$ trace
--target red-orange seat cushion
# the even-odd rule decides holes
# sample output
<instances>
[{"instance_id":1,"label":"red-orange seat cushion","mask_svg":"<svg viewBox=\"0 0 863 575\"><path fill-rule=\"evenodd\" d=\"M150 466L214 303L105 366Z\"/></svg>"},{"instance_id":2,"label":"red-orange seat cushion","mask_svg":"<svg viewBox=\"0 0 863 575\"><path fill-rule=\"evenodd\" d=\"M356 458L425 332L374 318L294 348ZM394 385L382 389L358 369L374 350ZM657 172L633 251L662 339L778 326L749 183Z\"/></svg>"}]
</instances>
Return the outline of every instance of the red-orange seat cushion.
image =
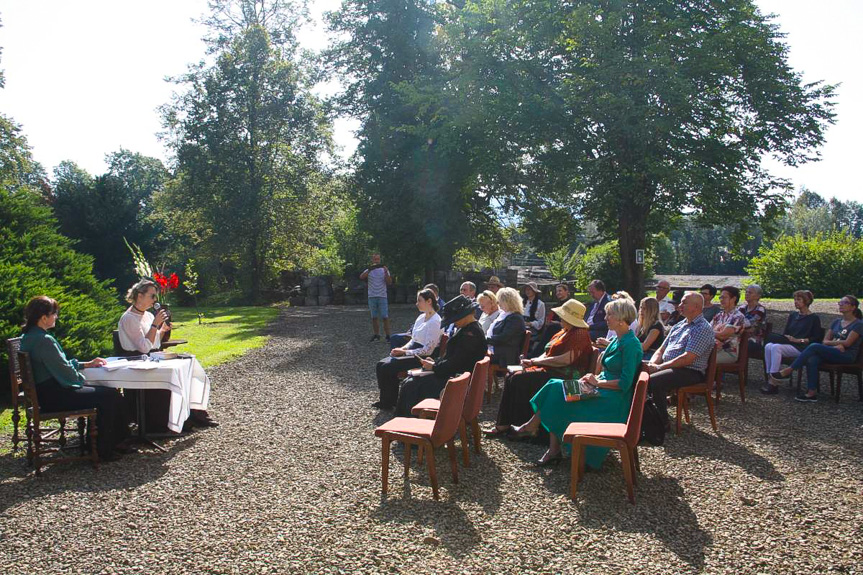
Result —
<instances>
[{"instance_id":1,"label":"red-orange seat cushion","mask_svg":"<svg viewBox=\"0 0 863 575\"><path fill-rule=\"evenodd\" d=\"M422 401L414 406L411 410L413 414L418 416L422 414L423 412L428 410L433 411L439 411L440 407L440 400L434 399L429 398Z\"/></svg>"},{"instance_id":2,"label":"red-orange seat cushion","mask_svg":"<svg viewBox=\"0 0 863 575\"><path fill-rule=\"evenodd\" d=\"M402 433L430 439L435 422L435 420L402 417L398 417L389 421L378 427L375 431L376 437L381 437L387 433Z\"/></svg>"},{"instance_id":3,"label":"red-orange seat cushion","mask_svg":"<svg viewBox=\"0 0 863 575\"><path fill-rule=\"evenodd\" d=\"M570 442L575 435L585 436L583 435L605 437L615 439L624 439L627 425L619 423L602 423L576 422L569 425L564 434L564 442Z\"/></svg>"}]
</instances>

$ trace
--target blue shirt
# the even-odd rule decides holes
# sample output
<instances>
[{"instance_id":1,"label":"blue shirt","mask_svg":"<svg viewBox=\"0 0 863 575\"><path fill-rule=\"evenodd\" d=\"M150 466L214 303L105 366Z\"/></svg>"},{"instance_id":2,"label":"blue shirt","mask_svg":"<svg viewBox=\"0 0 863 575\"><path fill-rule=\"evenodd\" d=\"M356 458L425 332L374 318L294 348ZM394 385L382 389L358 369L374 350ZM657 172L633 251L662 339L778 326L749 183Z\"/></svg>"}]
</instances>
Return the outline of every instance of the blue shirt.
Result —
<instances>
[{"instance_id":1,"label":"blue shirt","mask_svg":"<svg viewBox=\"0 0 863 575\"><path fill-rule=\"evenodd\" d=\"M711 351L715 345L714 331L703 315L699 315L695 320L684 320L674 325L666 339L665 348L662 358L662 363L670 361L689 352L694 353L696 357L695 361L687 367L705 374Z\"/></svg>"}]
</instances>

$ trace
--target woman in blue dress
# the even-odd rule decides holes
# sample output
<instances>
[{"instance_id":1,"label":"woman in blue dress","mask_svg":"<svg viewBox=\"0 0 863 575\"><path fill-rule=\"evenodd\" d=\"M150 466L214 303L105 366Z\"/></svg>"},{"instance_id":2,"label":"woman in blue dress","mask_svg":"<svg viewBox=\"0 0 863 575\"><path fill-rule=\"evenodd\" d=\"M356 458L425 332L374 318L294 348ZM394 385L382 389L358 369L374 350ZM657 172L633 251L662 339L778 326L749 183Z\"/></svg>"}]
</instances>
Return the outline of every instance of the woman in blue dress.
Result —
<instances>
[{"instance_id":1,"label":"woman in blue dress","mask_svg":"<svg viewBox=\"0 0 863 575\"><path fill-rule=\"evenodd\" d=\"M592 422L625 423L629 415L633 396L634 384L642 359L642 347L629 325L636 319L637 311L630 300L618 299L608 303L605 308L609 328L619 335L611 341L602 358L602 370L599 376L588 374L580 379L583 388L598 388L598 395L571 402L566 402L561 379L551 380L530 400L536 414L526 424L513 430L519 435L533 435L541 424L550 434L550 446L537 464L543 466L559 462L562 458L562 449L560 440L569 424L573 422ZM608 452L607 448L590 447L586 448L586 464L593 468L599 468Z\"/></svg>"}]
</instances>

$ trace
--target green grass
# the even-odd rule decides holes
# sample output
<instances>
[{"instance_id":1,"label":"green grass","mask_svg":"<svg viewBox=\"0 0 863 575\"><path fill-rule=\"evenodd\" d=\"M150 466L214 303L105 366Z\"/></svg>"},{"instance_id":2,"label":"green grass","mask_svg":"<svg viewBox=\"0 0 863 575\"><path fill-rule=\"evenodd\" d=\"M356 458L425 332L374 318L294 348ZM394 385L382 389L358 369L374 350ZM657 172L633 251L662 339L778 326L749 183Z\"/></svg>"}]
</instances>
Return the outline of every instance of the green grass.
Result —
<instances>
[{"instance_id":1,"label":"green grass","mask_svg":"<svg viewBox=\"0 0 863 575\"><path fill-rule=\"evenodd\" d=\"M172 339L186 339L190 343L170 349L175 351L195 354L203 367L211 367L239 357L249 350L264 346L268 338L263 332L266 326L278 317L279 307L247 307L205 307L199 309L203 316L200 325L194 308L172 308L173 318ZM12 435L11 409L2 409L0 413L0 434ZM5 442L0 445L0 455L9 450Z\"/></svg>"}]
</instances>

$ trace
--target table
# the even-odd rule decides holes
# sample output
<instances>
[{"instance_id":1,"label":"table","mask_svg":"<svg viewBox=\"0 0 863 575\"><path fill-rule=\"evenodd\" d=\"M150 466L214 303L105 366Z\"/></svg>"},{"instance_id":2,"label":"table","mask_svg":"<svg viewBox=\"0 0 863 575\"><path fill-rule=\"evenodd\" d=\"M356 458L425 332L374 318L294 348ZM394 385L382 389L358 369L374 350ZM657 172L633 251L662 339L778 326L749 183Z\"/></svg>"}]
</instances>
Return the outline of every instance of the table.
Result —
<instances>
[{"instance_id":1,"label":"table","mask_svg":"<svg viewBox=\"0 0 863 575\"><path fill-rule=\"evenodd\" d=\"M168 341L161 342L161 349L164 349L180 345L187 344L189 340L181 339L172 339Z\"/></svg>"},{"instance_id":2,"label":"table","mask_svg":"<svg viewBox=\"0 0 863 575\"><path fill-rule=\"evenodd\" d=\"M171 391L171 396L167 426L173 432L180 433L191 409L206 410L209 402L210 380L195 357L156 361L128 361L124 358L111 357L107 366L82 370L88 385L141 390L141 396L146 390L159 389ZM139 437L146 440L145 420L143 412L143 402L139 396L138 406L139 426Z\"/></svg>"}]
</instances>

